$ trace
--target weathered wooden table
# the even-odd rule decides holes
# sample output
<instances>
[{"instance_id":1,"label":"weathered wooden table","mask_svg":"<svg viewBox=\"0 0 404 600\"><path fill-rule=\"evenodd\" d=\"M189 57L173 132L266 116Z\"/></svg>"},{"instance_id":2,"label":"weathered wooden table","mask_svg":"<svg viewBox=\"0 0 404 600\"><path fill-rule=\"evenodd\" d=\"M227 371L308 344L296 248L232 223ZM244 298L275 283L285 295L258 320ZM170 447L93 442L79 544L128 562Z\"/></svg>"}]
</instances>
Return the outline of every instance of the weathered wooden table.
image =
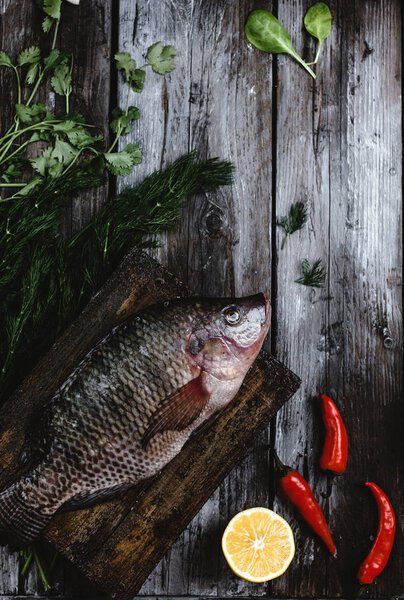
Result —
<instances>
[{"instance_id":1,"label":"weathered wooden table","mask_svg":"<svg viewBox=\"0 0 404 600\"><path fill-rule=\"evenodd\" d=\"M373 502L360 483L371 478L388 491L400 517L397 539L389 567L368 595L375 598L404 597L403 493L402 304L402 173L401 12L399 0L331 1L334 25L318 65L316 82L285 55L274 59L247 46L242 27L249 10L272 4L250 0L83 0L79 8L66 4L61 34L63 46L74 51L80 96L73 108L85 113L94 122L104 122L122 92L110 60L117 49L131 51L139 61L148 45L160 39L177 47L177 69L164 79L151 75L145 91L134 99L143 114L131 139L140 143L145 159L128 181L117 181L118 186L136 181L190 149L231 159L237 167L234 187L213 195L193 199L185 208L180 225L163 239L155 255L197 294L243 294L261 290L270 293L275 314L268 348L303 378L301 390L281 412L244 461L230 475L190 525L141 590L143 596L269 596L274 598L349 597L356 568L368 549L377 523ZM297 538L296 558L286 575L269 585L252 586L232 575L223 561L218 540L228 519L239 510L252 505L272 506L291 522ZM271 476L270 450L275 447L280 456L307 476L328 515L340 552L337 560L330 559L291 509L278 498ZM338 400L350 433L350 462L345 478L327 478L317 470L322 428L313 397L326 390ZM2 48L15 53L40 37L40 18L34 2L2 0L0 6ZM41 591L35 571L25 582L18 577L18 555L0 549L0 598L27 597ZM297 50L311 57L314 44L302 33L302 17L311 2L288 0L272 3L273 10L292 35ZM53 597L81 599L100 598L67 564L59 563L53 576ZM282 235L275 222L298 199L307 203L310 213L308 226L281 248ZM301 258L322 258L329 270L325 287L316 291L295 284ZM77 201L65 224L67 231L84 223L106 195L107 189ZM383 336L384 327L389 328L394 346L386 349ZM2 79L1 99L9 94Z\"/></svg>"}]
</instances>

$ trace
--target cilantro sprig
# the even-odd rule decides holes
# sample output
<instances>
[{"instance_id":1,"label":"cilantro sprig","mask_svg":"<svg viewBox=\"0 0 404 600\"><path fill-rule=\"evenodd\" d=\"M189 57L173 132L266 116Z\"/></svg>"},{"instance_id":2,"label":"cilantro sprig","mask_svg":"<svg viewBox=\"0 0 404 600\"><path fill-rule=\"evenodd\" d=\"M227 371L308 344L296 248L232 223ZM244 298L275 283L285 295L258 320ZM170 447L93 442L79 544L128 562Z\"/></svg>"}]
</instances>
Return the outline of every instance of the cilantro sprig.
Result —
<instances>
[{"instance_id":1,"label":"cilantro sprig","mask_svg":"<svg viewBox=\"0 0 404 600\"><path fill-rule=\"evenodd\" d=\"M113 110L109 126L114 135L109 147L104 137L94 132L94 126L85 122L83 116L71 112L71 98L74 94L73 67L73 56L55 47L61 14L61 0L40 0L44 14L43 29L46 33L53 31L53 41L51 51L43 57L39 47L34 45L24 49L14 58L0 50L0 67L14 71L17 93L17 101L14 107L14 116L9 129L0 136L0 203L24 197L56 178L69 177L74 169L90 160L95 160L113 175L129 175L134 167L141 162L141 150L132 142L117 150L121 137L130 133L133 123L140 118L140 110L135 106L129 106L129 91L140 93L145 86L147 66L160 76L169 73L175 68L174 60L176 52L174 47L157 42L147 49L145 65L138 67L134 58L127 52L119 52L115 55L116 67L128 85L128 93L126 107L118 107ZM51 106L37 100L39 95L48 80L54 95L64 98L64 111L56 112ZM9 190L14 192L7 196Z\"/></svg>"}]
</instances>

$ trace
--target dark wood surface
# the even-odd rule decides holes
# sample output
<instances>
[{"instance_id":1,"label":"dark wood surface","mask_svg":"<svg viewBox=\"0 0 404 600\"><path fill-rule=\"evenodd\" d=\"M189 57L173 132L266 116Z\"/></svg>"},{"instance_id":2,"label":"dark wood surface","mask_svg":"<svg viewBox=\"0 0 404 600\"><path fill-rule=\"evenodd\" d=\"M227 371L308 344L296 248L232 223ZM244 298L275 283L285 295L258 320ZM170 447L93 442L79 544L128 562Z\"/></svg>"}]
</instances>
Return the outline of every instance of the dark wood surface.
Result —
<instances>
[{"instance_id":1,"label":"dark wood surface","mask_svg":"<svg viewBox=\"0 0 404 600\"><path fill-rule=\"evenodd\" d=\"M399 516L403 511L402 294L402 175L401 4L398 0L330 1L334 22L331 38L325 42L315 82L287 56L270 57L247 46L241 28L250 9L264 6L257 0L168 0L101 2L82 1L80 7L66 6L71 21L64 24L81 58L77 66L90 107L98 107L95 117L104 121L109 101L109 57L117 48L133 52L139 61L147 45L159 39L178 47L177 70L164 79L152 75L143 94L132 99L143 112L132 138L143 146L144 162L125 183L134 182L191 148L233 160L237 166L235 186L190 202L177 229L162 238L156 257L196 293L241 294L262 290L271 293L274 310L272 334L267 347L300 376L304 384L267 431L256 440L254 448L205 505L140 591L146 596L198 596L346 597L351 594L355 570L371 544L376 526L375 505L360 483L370 477L388 490ZM220 554L218 540L228 519L241 508L257 504L272 505L292 523L297 542L296 558L285 576L268 586L247 584L230 573ZM271 478L271 449L275 447L282 458L305 473L328 514L339 548L339 560L332 560L276 493ZM327 391L336 398L346 421L351 442L350 461L345 478L328 478L317 470L323 430L313 398L319 391ZM33 3L28 0L16 4L3 0L1 20L2 48L17 50L39 36ZM368 596L376 598L403 597L403 526L401 518L391 562ZM290 32L296 49L308 57L313 55L313 45L300 26L309 1L283 0L271 5ZM307 201L310 211L309 225L280 249L282 234L274 225L296 199ZM325 289L308 290L294 283L301 257L322 258L329 269ZM3 576L0 593L32 593L39 589L35 573L25 587L17 576L18 556L2 552ZM55 575L55 595L86 599L98 597L65 566ZM73 214L78 226L99 202L88 198L76 204ZM384 348L382 330L387 325L394 341L393 348ZM112 76L111 104L115 104L115 84ZM8 94L1 79L0 98Z\"/></svg>"},{"instance_id":2,"label":"dark wood surface","mask_svg":"<svg viewBox=\"0 0 404 600\"><path fill-rule=\"evenodd\" d=\"M152 570L237 461L244 456L255 435L266 426L279 409L299 387L300 379L263 351L248 374L239 394L215 422L191 438L183 451L152 481L113 500L89 509L65 513L57 517L46 530L44 537L59 552L85 573L91 582L117 600L128 600L134 596ZM10 479L18 476L19 458L24 443L25 433L31 421L88 351L116 325L146 306L178 296L188 295L188 291L155 261L136 249L126 257L122 264L80 315L35 367L21 386L4 405L0 422L0 451L2 459L0 486L4 487Z\"/></svg>"}]
</instances>

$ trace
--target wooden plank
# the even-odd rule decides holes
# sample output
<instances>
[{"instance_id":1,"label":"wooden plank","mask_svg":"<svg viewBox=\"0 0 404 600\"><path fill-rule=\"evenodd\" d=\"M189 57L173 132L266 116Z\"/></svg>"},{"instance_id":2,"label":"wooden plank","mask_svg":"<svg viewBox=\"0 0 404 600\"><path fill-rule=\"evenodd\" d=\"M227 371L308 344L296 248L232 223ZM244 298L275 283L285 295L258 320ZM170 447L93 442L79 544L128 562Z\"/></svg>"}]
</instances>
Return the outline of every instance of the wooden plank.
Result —
<instances>
[{"instance_id":1,"label":"wooden plank","mask_svg":"<svg viewBox=\"0 0 404 600\"><path fill-rule=\"evenodd\" d=\"M157 478L107 503L88 509L58 516L49 527L45 536L57 550L66 556L102 588L117 598L130 598L139 588L145 577L236 461L246 450L256 431L264 427L280 406L298 388L298 379L273 358L267 357L264 352L249 373L242 390L228 408L208 430L202 431L189 442L186 448ZM134 312L149 304L186 293L183 286L151 258L138 251L133 251L124 261L117 271L40 363L4 407L0 422L0 452L3 470L0 475L0 485L4 486L10 478L17 476L18 456L24 441L24 430L35 412L43 405L86 352L115 325ZM111 574L111 563L119 583Z\"/></svg>"},{"instance_id":2,"label":"wooden plank","mask_svg":"<svg viewBox=\"0 0 404 600\"><path fill-rule=\"evenodd\" d=\"M331 37L325 44L317 70L318 78L315 83L286 57L279 59L277 177L277 215L286 214L291 202L302 199L308 202L310 213L309 227L289 240L285 250L278 252L278 355L301 376L304 383L300 391L278 416L276 446L280 456L307 476L329 517L339 550L339 560L332 560L281 499L276 499L275 508L284 513L299 532L296 558L285 577L273 582L272 593L277 597L307 597L350 595L354 592L356 570L369 549L376 528L375 507L359 484L368 478L375 479L390 492L398 514L402 513L403 449L402 351L401 242L402 187L401 182L401 57L400 4L394 1L350 3L342 0L330 3L335 23ZM319 472L318 463L323 430L313 399L320 391L327 391L335 397L345 417L351 441L350 460L346 477L332 480ZM304 289L292 283L301 256L313 259L322 257L328 267L329 275L325 288L319 291ZM371 597L394 597L403 593L399 562L402 558L403 538L400 530L391 563L376 587L370 590ZM290 32L298 50L303 50L305 43L301 30L302 18L311 2L279 2L279 17ZM384 349L380 326L385 316L395 342L394 349Z\"/></svg>"},{"instance_id":3,"label":"wooden plank","mask_svg":"<svg viewBox=\"0 0 404 600\"><path fill-rule=\"evenodd\" d=\"M159 239L161 246L154 255L196 293L213 295L246 294L261 290L270 292L271 206L271 139L272 131L271 108L271 57L248 49L243 32L243 23L249 11L259 5L259 1L245 0L240 2L179 0L174 3L168 0L156 3L141 1L136 3L124 1L120 3L120 48L132 52L137 57L155 40L174 44L178 50L176 70L163 80L152 74L142 94L132 97L143 115L130 139L141 143L145 160L126 181L135 182L149 172L192 148L197 148L204 157L218 155L232 160L236 166L236 180L234 186L195 199L186 206L179 227ZM266 593L267 586L252 585L235 577L224 562L217 540L229 518L242 508L256 504L268 505L271 497L269 435L267 431L256 440L253 450L213 496L187 529L143 588L143 594L245 595ZM122 102L126 97L126 88L120 91Z\"/></svg>"},{"instance_id":4,"label":"wooden plank","mask_svg":"<svg viewBox=\"0 0 404 600\"><path fill-rule=\"evenodd\" d=\"M278 227L277 244L277 330L276 353L300 374L303 384L290 406L284 408L277 419L275 446L281 459L301 472L307 479L326 511L327 478L319 474L318 463L320 436L314 422L314 396L323 389L327 356L324 345L328 321L328 290L308 288L293 282L298 277L301 260L306 257L311 260L322 258L327 266L329 245L329 163L333 158L330 154L329 135L338 125L333 88L340 74L338 67L331 59L332 49L338 50L335 21L332 36L325 42L317 70L319 79L315 82L295 61L285 55L279 56L277 70L277 143L276 210L277 218L287 214L292 203L300 200L307 204L310 216L306 227L289 238L284 249L280 249L283 238L282 230ZM327 594L327 568L330 560L326 552L293 510L283 498L276 494L273 508L291 523L296 539L296 557L285 576L273 582L272 593L277 597L315 597ZM302 54L307 38L303 33L302 20L310 2L301 0L291 3L285 0L278 3L278 18L290 33L296 50Z\"/></svg>"},{"instance_id":5,"label":"wooden plank","mask_svg":"<svg viewBox=\"0 0 404 600\"><path fill-rule=\"evenodd\" d=\"M330 303L329 325L342 323L334 332L341 350L329 357L327 378L329 388L338 399L344 413L351 439L350 463L346 477L329 484L329 508L333 529L338 530L341 560L338 564L331 564L328 577L328 594L349 594L352 579L363 557L367 554L377 527L374 502L361 484L367 479L375 480L388 492L398 515L404 511L404 402L402 373L403 359L402 280L402 143L401 2L385 0L375 4L370 1L354 4L342 18L341 43L348 41L350 51L342 58L340 87L336 94L341 98L342 132L332 142L334 155L340 152L342 168L337 171L331 164L330 235L330 296L335 299ZM372 596L392 598L404 594L402 565L404 549L403 527L399 527L391 561L371 592ZM382 330L386 324L390 330L395 347L384 347ZM347 4L342 4L340 10L345 12Z\"/></svg>"}]
</instances>

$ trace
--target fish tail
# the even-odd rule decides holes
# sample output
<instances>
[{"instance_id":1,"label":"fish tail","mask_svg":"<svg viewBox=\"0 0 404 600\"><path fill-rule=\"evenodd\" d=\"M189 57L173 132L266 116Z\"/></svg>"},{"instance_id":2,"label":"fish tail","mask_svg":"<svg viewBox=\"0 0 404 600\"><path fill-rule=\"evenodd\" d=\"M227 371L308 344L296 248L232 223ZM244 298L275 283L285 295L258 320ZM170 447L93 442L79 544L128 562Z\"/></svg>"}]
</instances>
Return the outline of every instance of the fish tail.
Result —
<instances>
[{"instance_id":1,"label":"fish tail","mask_svg":"<svg viewBox=\"0 0 404 600\"><path fill-rule=\"evenodd\" d=\"M4 490L0 495L0 544L9 544L15 547L21 547L31 542L36 539L41 531L54 515L40 513L25 503L17 482Z\"/></svg>"}]
</instances>

